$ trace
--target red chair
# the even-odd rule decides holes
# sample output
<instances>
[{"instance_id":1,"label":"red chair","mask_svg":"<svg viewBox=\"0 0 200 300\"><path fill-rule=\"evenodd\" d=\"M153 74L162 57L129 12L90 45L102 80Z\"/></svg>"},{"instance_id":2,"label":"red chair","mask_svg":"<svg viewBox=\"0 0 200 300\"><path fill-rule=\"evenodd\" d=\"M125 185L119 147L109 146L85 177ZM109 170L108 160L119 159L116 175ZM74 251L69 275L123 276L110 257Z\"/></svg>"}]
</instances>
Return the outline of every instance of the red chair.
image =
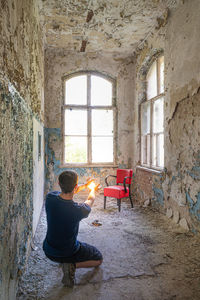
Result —
<instances>
[{"instance_id":1,"label":"red chair","mask_svg":"<svg viewBox=\"0 0 200 300\"><path fill-rule=\"evenodd\" d=\"M131 197L131 182L133 174L133 170L131 169L117 169L117 176L113 175L110 175L106 176L105 181L107 187L104 188L104 209L106 209L106 197L110 197L117 198L117 203L119 211L120 211L121 207L121 198L128 197L129 197L131 203L131 207L133 207L133 203ZM109 186L108 183L108 177L115 177L116 179L116 185L112 186ZM119 185L119 184L123 184L124 185ZM127 184L128 186L128 187L126 186Z\"/></svg>"}]
</instances>

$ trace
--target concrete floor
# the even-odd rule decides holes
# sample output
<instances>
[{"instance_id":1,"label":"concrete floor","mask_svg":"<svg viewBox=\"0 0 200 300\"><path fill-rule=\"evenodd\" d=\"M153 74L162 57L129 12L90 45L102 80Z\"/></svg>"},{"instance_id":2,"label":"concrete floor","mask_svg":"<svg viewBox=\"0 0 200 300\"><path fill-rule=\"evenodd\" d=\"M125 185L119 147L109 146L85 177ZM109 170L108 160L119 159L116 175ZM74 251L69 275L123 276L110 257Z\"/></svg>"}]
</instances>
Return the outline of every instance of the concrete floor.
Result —
<instances>
[{"instance_id":1,"label":"concrete floor","mask_svg":"<svg viewBox=\"0 0 200 300\"><path fill-rule=\"evenodd\" d=\"M164 216L149 208L135 207L131 210L129 201L123 201L121 212L117 210L116 200L110 198L107 202L107 209L103 211L103 196L99 195L96 199L93 209L89 217L81 222L80 227L79 240L92 244L98 247L103 254L105 260L99 269L77 269L76 274L76 286L72 289L66 288L61 284L62 271L58 264L47 259L42 250L42 242L45 236L46 225L45 212L42 216L35 238L35 243L37 250L31 252L26 271L21 280L17 300L39 300L43 299L54 300L87 300L116 300L120 299L139 300L166 300L177 299L200 300L200 237L183 231L180 227ZM93 220L98 220L103 226L96 227L92 225ZM82 194L78 198L83 202L86 196Z\"/></svg>"}]
</instances>

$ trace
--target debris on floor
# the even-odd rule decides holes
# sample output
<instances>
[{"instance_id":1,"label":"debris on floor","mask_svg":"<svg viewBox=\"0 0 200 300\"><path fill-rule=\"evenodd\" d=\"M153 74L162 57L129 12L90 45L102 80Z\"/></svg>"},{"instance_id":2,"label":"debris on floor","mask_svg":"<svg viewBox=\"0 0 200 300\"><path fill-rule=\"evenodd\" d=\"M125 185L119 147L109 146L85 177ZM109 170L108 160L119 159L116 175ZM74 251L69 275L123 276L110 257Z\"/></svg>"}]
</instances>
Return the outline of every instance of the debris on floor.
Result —
<instances>
[{"instance_id":1,"label":"debris on floor","mask_svg":"<svg viewBox=\"0 0 200 300\"><path fill-rule=\"evenodd\" d=\"M102 223L99 222L99 220L94 220L92 223L93 226L98 226L96 227L101 226L102 226Z\"/></svg>"},{"instance_id":2,"label":"debris on floor","mask_svg":"<svg viewBox=\"0 0 200 300\"><path fill-rule=\"evenodd\" d=\"M107 210L103 210L103 195L99 195L96 199L89 217L81 221L78 239L95 246L103 253L103 263L99 268L81 269L76 269L75 284L73 290L62 285L62 270L57 263L50 261L44 254L42 250L42 243L46 233L46 218L43 212L34 240L34 244L38 249L31 251L26 270L21 279L19 285L17 300L113 300L168 300L172 299L181 300L200 300L200 237L191 233L183 232L182 228L163 215L157 212L151 207L135 207L131 209L129 201L122 201L122 209L119 214L115 199L108 199L109 203ZM78 194L80 203L85 201L85 195ZM91 226L92 221L96 224L102 223L104 226Z\"/></svg>"}]
</instances>

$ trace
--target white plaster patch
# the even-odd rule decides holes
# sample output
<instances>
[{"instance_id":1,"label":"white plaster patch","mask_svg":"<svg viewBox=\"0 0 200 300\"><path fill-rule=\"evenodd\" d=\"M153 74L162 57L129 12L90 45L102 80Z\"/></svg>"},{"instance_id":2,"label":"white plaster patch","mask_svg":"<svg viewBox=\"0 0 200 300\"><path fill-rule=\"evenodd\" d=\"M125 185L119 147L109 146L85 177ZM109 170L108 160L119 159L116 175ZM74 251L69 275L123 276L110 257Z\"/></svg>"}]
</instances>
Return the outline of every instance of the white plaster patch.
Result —
<instances>
[{"instance_id":1,"label":"white plaster patch","mask_svg":"<svg viewBox=\"0 0 200 300\"><path fill-rule=\"evenodd\" d=\"M182 218L179 223L179 224L184 230L189 231L189 227L186 219L184 218Z\"/></svg>"},{"instance_id":2,"label":"white plaster patch","mask_svg":"<svg viewBox=\"0 0 200 300\"><path fill-rule=\"evenodd\" d=\"M147 199L144 203L143 207L147 207L150 206L151 202L151 199Z\"/></svg>"},{"instance_id":3,"label":"white plaster patch","mask_svg":"<svg viewBox=\"0 0 200 300\"><path fill-rule=\"evenodd\" d=\"M167 208L166 215L169 219L170 218L174 215L173 214L172 208Z\"/></svg>"},{"instance_id":4,"label":"white plaster patch","mask_svg":"<svg viewBox=\"0 0 200 300\"><path fill-rule=\"evenodd\" d=\"M178 224L180 216L179 215L179 211L175 210L173 213L173 221L177 224Z\"/></svg>"}]
</instances>

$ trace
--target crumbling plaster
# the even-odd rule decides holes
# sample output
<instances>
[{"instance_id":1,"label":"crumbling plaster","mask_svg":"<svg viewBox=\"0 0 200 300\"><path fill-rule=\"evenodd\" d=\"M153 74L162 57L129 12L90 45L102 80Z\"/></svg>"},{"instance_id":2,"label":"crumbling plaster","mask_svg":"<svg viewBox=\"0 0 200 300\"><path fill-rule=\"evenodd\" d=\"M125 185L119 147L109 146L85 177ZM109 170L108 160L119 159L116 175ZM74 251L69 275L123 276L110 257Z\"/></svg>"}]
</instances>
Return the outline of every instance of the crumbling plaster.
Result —
<instances>
[{"instance_id":1,"label":"crumbling plaster","mask_svg":"<svg viewBox=\"0 0 200 300\"><path fill-rule=\"evenodd\" d=\"M33 117L37 118L38 122L43 126L42 122L44 113L43 81L43 45L40 27L38 11L36 2L32 0L28 1L22 0L18 1L14 0L0 1L0 71L0 136L0 209L0 300L6 300L15 299L16 288L19 276L20 276L25 265L26 261L32 234L33 200Z\"/></svg>"},{"instance_id":2,"label":"crumbling plaster","mask_svg":"<svg viewBox=\"0 0 200 300\"><path fill-rule=\"evenodd\" d=\"M46 167L47 191L51 188L58 188L57 183L57 177L60 172L66 168L62 164L62 118L61 111L63 100L63 92L62 85L63 76L79 71L90 70L99 72L109 76L116 80L116 99L118 118L118 123L117 130L118 134L117 143L117 158L119 167L132 167L133 143L132 137L134 128L133 125L133 109L135 98L135 88L134 62L130 59L117 61L109 57L103 57L97 54L95 55L79 53L79 54L51 48L48 48L45 53L45 120L46 160ZM90 176L97 178L100 183L104 185L104 179L107 174L116 172L116 168L94 168L84 167L75 169L83 180Z\"/></svg>"},{"instance_id":3,"label":"crumbling plaster","mask_svg":"<svg viewBox=\"0 0 200 300\"><path fill-rule=\"evenodd\" d=\"M165 119L164 125L165 129L165 170L159 175L152 174L152 188L153 192L152 200L161 205L167 212L168 217L173 218L177 223L181 220L180 222L185 224L192 230L199 230L200 213L199 208L199 195L200 191L199 184L199 145L200 125L199 121L200 115L199 107L200 95L199 91L200 83L200 63L199 56L200 42L198 36L200 28L199 16L200 6L200 1L192 0L194 1L182 1L181 5L174 11L171 14L165 27L159 30L149 37L149 38L144 44L144 48L138 51L137 62L137 69L139 74L148 55L163 48L165 60L165 105L164 109ZM141 83L141 79L139 75L137 78L137 95L138 103L144 95L145 82ZM136 158L135 164L139 163L139 139L135 151L138 155ZM139 109L134 120L139 119ZM135 134L139 136L139 126Z\"/></svg>"},{"instance_id":4,"label":"crumbling plaster","mask_svg":"<svg viewBox=\"0 0 200 300\"><path fill-rule=\"evenodd\" d=\"M24 1L26 0L14 1L9 0L7 1L1 1L0 28L1 35L0 44L0 64L1 74L7 77L35 113L43 120L44 108L44 100L43 91L41 88L44 82L43 73L43 36L40 27L38 9L36 1Z\"/></svg>"},{"instance_id":5,"label":"crumbling plaster","mask_svg":"<svg viewBox=\"0 0 200 300\"><path fill-rule=\"evenodd\" d=\"M168 10L176 6L179 0L151 0L147 1L129 0L122 0L124 1L114 0L109 1L101 0L79 1L70 0L66 2L60 0L55 2L54 0L46 1L40 0L40 13L43 17L42 24L43 25L48 45L55 48L65 48L69 51L80 51L82 41L86 41L86 52L92 52L109 53L116 57L126 57L132 53L137 44L141 42L148 33L156 27L161 26L165 21L165 15L168 14Z\"/></svg>"}]
</instances>

